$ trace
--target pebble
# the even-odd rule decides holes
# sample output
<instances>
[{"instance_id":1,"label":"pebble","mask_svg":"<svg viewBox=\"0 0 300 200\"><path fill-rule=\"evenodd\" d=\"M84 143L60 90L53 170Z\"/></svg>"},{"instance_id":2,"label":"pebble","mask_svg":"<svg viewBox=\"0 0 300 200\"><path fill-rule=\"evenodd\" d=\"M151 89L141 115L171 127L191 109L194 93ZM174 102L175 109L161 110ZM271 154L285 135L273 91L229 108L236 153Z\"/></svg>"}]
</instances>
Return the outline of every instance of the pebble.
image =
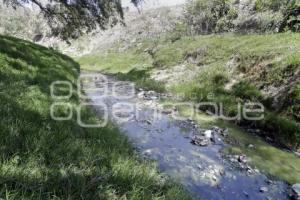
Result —
<instances>
[{"instance_id":1,"label":"pebble","mask_svg":"<svg viewBox=\"0 0 300 200\"><path fill-rule=\"evenodd\" d=\"M171 109L164 109L162 112L162 114L164 114L168 115L173 113L173 110Z\"/></svg>"},{"instance_id":2,"label":"pebble","mask_svg":"<svg viewBox=\"0 0 300 200\"><path fill-rule=\"evenodd\" d=\"M249 197L249 194L248 193L244 191L243 194L247 197Z\"/></svg>"},{"instance_id":3,"label":"pebble","mask_svg":"<svg viewBox=\"0 0 300 200\"><path fill-rule=\"evenodd\" d=\"M268 188L266 187L260 187L260 192L263 193L268 192Z\"/></svg>"},{"instance_id":4,"label":"pebble","mask_svg":"<svg viewBox=\"0 0 300 200\"><path fill-rule=\"evenodd\" d=\"M202 146L202 147L207 146L210 144L210 140L209 139L204 137L194 136L192 139L191 143L195 145Z\"/></svg>"},{"instance_id":5,"label":"pebble","mask_svg":"<svg viewBox=\"0 0 300 200\"><path fill-rule=\"evenodd\" d=\"M219 173L222 177L223 176L225 175L225 171L224 170L220 170Z\"/></svg>"},{"instance_id":6,"label":"pebble","mask_svg":"<svg viewBox=\"0 0 300 200\"><path fill-rule=\"evenodd\" d=\"M141 99L144 98L145 93L143 92L139 92L141 93L138 93L137 97Z\"/></svg>"},{"instance_id":7,"label":"pebble","mask_svg":"<svg viewBox=\"0 0 300 200\"><path fill-rule=\"evenodd\" d=\"M241 163L247 163L247 159L245 155L242 155L238 157L238 161Z\"/></svg>"},{"instance_id":8,"label":"pebble","mask_svg":"<svg viewBox=\"0 0 300 200\"><path fill-rule=\"evenodd\" d=\"M212 179L215 181L217 181L217 177L216 176L212 176Z\"/></svg>"},{"instance_id":9,"label":"pebble","mask_svg":"<svg viewBox=\"0 0 300 200\"><path fill-rule=\"evenodd\" d=\"M204 136L209 139L213 138L212 137L212 131L210 130L208 130L204 132Z\"/></svg>"}]
</instances>

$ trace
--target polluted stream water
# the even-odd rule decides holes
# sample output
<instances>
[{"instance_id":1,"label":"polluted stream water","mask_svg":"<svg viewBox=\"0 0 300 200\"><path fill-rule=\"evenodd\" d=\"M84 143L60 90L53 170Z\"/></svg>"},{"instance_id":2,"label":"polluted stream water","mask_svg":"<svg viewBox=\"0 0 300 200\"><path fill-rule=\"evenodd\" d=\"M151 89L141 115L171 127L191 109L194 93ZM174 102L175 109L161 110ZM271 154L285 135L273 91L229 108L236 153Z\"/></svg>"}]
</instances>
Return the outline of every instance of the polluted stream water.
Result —
<instances>
[{"instance_id":1,"label":"polluted stream water","mask_svg":"<svg viewBox=\"0 0 300 200\"><path fill-rule=\"evenodd\" d=\"M123 81L119 81L113 77L97 73L95 74L82 74L82 87L86 96L90 103L100 115L107 115L108 119L117 124L121 131L126 134L133 146L142 157L156 161L159 170L169 176L176 182L180 184L195 196L207 200L217 200L221 199L232 200L251 199L255 200L268 199L280 200L289 199L289 185L284 182L277 180L272 180L258 170L247 165L247 157L240 155L231 156L222 155L222 151L227 145L224 139L228 131L215 126L208 129L203 129L190 119L171 117L174 110L168 109L161 109L159 101L159 95L153 91L146 91L140 90L136 92L132 83Z\"/></svg>"}]
</instances>

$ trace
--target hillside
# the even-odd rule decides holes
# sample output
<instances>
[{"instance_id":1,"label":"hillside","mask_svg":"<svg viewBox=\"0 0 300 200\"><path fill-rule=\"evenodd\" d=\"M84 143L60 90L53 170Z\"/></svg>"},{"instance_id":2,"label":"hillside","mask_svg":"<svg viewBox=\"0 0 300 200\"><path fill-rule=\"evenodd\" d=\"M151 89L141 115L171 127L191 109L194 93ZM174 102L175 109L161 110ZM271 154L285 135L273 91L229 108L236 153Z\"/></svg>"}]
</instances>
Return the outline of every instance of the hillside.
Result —
<instances>
[{"instance_id":1,"label":"hillside","mask_svg":"<svg viewBox=\"0 0 300 200\"><path fill-rule=\"evenodd\" d=\"M117 25L106 30L96 30L75 40L70 39L71 45L68 44L58 38L52 37L45 19L41 16L36 7L21 7L16 10L10 7L5 6L0 1L0 34L8 35L20 38L37 43L44 46L53 48L70 56L76 57L96 51L100 49L107 49L111 47L116 43L121 42L127 43L129 46L131 42L137 41L144 38L148 38L161 35L173 29L182 15L182 6L165 7L154 9L147 9L139 13L135 9L131 12L125 11L124 15L124 24L119 23Z\"/></svg>"},{"instance_id":2,"label":"hillside","mask_svg":"<svg viewBox=\"0 0 300 200\"><path fill-rule=\"evenodd\" d=\"M5 199L120 199L189 199L179 187L175 186L162 175L157 173L155 166L149 162L139 160L132 150L125 137L112 124L104 128L86 129L79 126L74 115L69 121L55 121L50 117L50 106L57 101L51 97L50 86L54 81L69 81L76 90L76 82L79 75L79 65L70 58L50 49L22 40L5 36L0 36L0 99L1 103L0 114L1 157L0 162L0 198ZM81 102L74 91L71 98L58 101L62 103L68 103L73 112ZM95 122L100 119L88 108L84 108L82 111L84 122ZM67 117L70 110L60 107L54 110L55 116ZM64 95L68 94L67 88L62 85L56 85L55 95Z\"/></svg>"}]
</instances>

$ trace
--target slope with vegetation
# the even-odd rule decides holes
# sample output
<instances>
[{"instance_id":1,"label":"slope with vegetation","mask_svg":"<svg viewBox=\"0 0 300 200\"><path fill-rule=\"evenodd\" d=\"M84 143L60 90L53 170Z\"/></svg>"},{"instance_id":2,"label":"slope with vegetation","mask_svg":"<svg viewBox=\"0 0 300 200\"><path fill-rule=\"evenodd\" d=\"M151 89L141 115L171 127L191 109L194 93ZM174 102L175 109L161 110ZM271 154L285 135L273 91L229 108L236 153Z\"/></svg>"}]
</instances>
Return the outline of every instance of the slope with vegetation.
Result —
<instances>
[{"instance_id":1,"label":"slope with vegetation","mask_svg":"<svg viewBox=\"0 0 300 200\"><path fill-rule=\"evenodd\" d=\"M218 103L223 103L225 108L225 114L233 116L237 113L236 102L263 102L269 112L266 116L266 120L254 125L267 129L271 134L270 136L285 144L296 147L300 144L299 113L299 101L298 97L299 91L299 52L300 44L298 44L300 34L286 33L285 34L267 35L258 35L238 36L230 34L218 36L217 35L189 37L184 37L174 42L167 37L150 40L145 40L142 45L126 51L125 55L130 54L126 57L134 59L122 59L121 65L116 58L119 54L118 49L113 50L108 54L101 55L97 54L84 56L79 60L82 64L82 66L88 69L107 70L107 72L114 72L122 66L127 66L121 70L142 69L148 68L154 74L159 74L152 77L168 83L172 79L179 80L176 74L165 79L159 79L159 75L165 70L180 65L191 68L199 75L191 78L192 80L187 76L185 82L176 84L168 84L169 91L176 93L184 93L189 101L192 96L194 101L207 101L206 97L211 93L215 94L215 101ZM154 52L149 55L148 50ZM148 59L141 59L144 57Z\"/></svg>"},{"instance_id":2,"label":"slope with vegetation","mask_svg":"<svg viewBox=\"0 0 300 200\"><path fill-rule=\"evenodd\" d=\"M136 157L126 139L112 124L100 129L86 129L79 126L76 121L75 116L69 121L54 121L50 116L50 106L54 101L50 94L50 84L55 81L69 81L76 89L76 83L79 73L79 65L70 58L50 49L22 40L5 36L0 36L0 134L1 138L0 145L0 198L7 199L181 199L190 199L187 195L178 187L169 182L167 178L157 172L155 167L152 163L140 160ZM83 112L83 120L91 122L100 119L87 107ZM79 103L79 97L74 93L68 102L74 111ZM68 116L68 111L63 108L55 109L56 116ZM57 85L58 94L67 94L63 85Z\"/></svg>"},{"instance_id":3,"label":"slope with vegetation","mask_svg":"<svg viewBox=\"0 0 300 200\"><path fill-rule=\"evenodd\" d=\"M123 79L127 79L138 83L139 88L144 85L148 89L168 92L177 95L184 96L184 101L204 102L212 101L223 105L225 116L235 116L239 111L236 103L259 102L265 106L266 110L264 119L259 121L248 121L243 118L232 122L248 129L254 129L272 144L279 144L297 151L300 145L300 101L299 97L300 71L300 42L300 34L291 31L297 31L297 18L290 18L288 27L284 20L285 13L294 11L296 17L297 4L285 4L293 7L286 7L282 2L274 1L217 1L193 1L186 8L182 18L178 19L173 29L165 34L150 38L144 38L130 43L118 41L113 48L99 50L78 59L83 69L100 71L116 74ZM229 143L233 146L225 151L248 154L253 164L266 172L292 183L300 182L300 173L297 169L299 164L299 158L292 154L273 147L262 140L255 137L228 123L217 120L209 120L210 116L201 117L200 124L204 125L207 120L226 128L230 128L231 135ZM195 25L201 24L201 20L211 22L209 32L196 31ZM221 22L228 22L232 22L230 29L225 28L219 29ZM284 33L277 33L281 24L286 24ZM238 14L229 19L230 9ZM251 150L247 147L251 144L255 144L258 148ZM203 6L201 12L197 13L197 6ZM251 30L251 34L241 34L246 30ZM253 22L242 20L245 16ZM231 6L228 10L220 6ZM190 23L191 19L196 20L196 23ZM263 22L260 27L256 22ZM273 18L274 14L281 18ZM212 109L208 106L204 111ZM215 2L219 6L212 6ZM256 16L262 17L266 22ZM194 2L198 2L194 8ZM285 163L284 167L280 163Z\"/></svg>"}]
</instances>

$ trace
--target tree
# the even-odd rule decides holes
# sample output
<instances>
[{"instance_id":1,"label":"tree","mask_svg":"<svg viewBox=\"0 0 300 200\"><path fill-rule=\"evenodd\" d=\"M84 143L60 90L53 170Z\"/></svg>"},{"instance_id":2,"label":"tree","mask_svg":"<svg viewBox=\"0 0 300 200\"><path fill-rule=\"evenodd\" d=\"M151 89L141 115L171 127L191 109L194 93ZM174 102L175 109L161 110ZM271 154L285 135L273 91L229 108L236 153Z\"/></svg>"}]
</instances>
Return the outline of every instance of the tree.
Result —
<instances>
[{"instance_id":1,"label":"tree","mask_svg":"<svg viewBox=\"0 0 300 200\"><path fill-rule=\"evenodd\" d=\"M53 36L57 36L67 41L67 40L71 38L75 39L84 34L88 33L97 28L106 29L110 26L112 26L119 22L123 23L123 11L121 3L121 0L3 0L5 4L13 7L14 8L30 3L37 6L47 21L48 24L52 31ZM136 7L141 0L130 0Z\"/></svg>"}]
</instances>

